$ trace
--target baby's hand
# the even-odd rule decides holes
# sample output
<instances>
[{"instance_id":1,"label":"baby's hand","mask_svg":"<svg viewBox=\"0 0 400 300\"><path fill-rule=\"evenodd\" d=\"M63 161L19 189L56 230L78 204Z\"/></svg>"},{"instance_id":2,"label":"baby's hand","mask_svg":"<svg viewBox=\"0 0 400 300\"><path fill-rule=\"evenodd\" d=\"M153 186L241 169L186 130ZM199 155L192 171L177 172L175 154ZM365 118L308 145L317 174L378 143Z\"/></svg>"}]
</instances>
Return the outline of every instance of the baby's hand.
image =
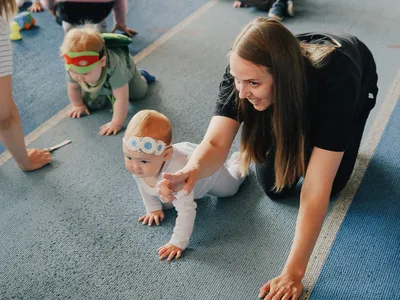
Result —
<instances>
[{"instance_id":1,"label":"baby's hand","mask_svg":"<svg viewBox=\"0 0 400 300\"><path fill-rule=\"evenodd\" d=\"M167 260L169 263L175 256L176 260L180 258L183 251L184 250L180 248L171 244L168 243L158 249L158 254L160 258L160 260L162 260L167 257L168 257Z\"/></svg>"},{"instance_id":2,"label":"baby's hand","mask_svg":"<svg viewBox=\"0 0 400 300\"><path fill-rule=\"evenodd\" d=\"M36 2L32 4L33 5L29 7L28 10L32 12L42 12L43 10L43 8L40 2Z\"/></svg>"},{"instance_id":3,"label":"baby's hand","mask_svg":"<svg viewBox=\"0 0 400 300\"><path fill-rule=\"evenodd\" d=\"M99 134L102 135L106 135L108 136L112 134L112 135L116 135L119 131L120 129L121 131L122 126L114 124L113 122L109 122L101 127L100 130Z\"/></svg>"},{"instance_id":4,"label":"baby's hand","mask_svg":"<svg viewBox=\"0 0 400 300\"><path fill-rule=\"evenodd\" d=\"M164 213L162 210L158 210L146 214L138 219L139 222L142 222L143 225L146 225L148 222L148 226L152 226L153 222L154 222L158 225L160 225L160 222L164 220Z\"/></svg>"},{"instance_id":5,"label":"baby's hand","mask_svg":"<svg viewBox=\"0 0 400 300\"><path fill-rule=\"evenodd\" d=\"M82 114L90 115L88 108L83 104L82 104L78 106L72 106L72 108L71 112L68 113L67 116L73 118L80 118Z\"/></svg>"},{"instance_id":6,"label":"baby's hand","mask_svg":"<svg viewBox=\"0 0 400 300\"><path fill-rule=\"evenodd\" d=\"M233 8L240 8L242 4L240 1L234 1L233 6Z\"/></svg>"}]
</instances>

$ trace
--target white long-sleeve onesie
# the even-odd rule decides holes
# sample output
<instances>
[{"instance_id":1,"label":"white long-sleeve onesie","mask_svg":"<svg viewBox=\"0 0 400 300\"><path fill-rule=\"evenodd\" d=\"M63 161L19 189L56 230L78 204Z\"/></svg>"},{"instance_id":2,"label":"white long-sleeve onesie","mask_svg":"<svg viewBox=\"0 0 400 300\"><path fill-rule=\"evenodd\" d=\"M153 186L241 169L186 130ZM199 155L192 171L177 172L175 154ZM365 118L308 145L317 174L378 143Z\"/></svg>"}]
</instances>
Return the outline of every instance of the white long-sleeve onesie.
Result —
<instances>
[{"instance_id":1,"label":"white long-sleeve onesie","mask_svg":"<svg viewBox=\"0 0 400 300\"><path fill-rule=\"evenodd\" d=\"M212 175L198 181L194 189L189 195L185 196L182 191L178 192L176 198L172 203L178 214L172 237L169 243L174 245L184 250L188 246L190 237L192 233L195 221L197 204L196 205L195 199L202 198L205 194L211 190L214 185L215 180L220 176L221 169ZM185 166L197 145L186 142L173 144L173 154L171 160L167 161L161 170L158 182L162 179L161 176L162 173L174 173ZM138 184L139 188L147 213L163 209L163 202L157 192L157 187L151 187L146 184L144 180L145 179L134 177ZM164 207L168 206L168 204L164 204Z\"/></svg>"}]
</instances>

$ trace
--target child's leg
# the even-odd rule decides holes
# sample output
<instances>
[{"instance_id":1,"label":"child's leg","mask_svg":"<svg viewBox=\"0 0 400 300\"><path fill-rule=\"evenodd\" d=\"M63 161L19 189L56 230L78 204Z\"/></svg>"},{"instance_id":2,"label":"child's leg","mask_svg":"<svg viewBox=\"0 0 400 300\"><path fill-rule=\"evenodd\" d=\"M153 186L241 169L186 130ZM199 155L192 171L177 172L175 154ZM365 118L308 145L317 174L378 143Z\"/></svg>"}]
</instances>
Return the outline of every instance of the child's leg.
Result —
<instances>
[{"instance_id":1,"label":"child's leg","mask_svg":"<svg viewBox=\"0 0 400 300\"><path fill-rule=\"evenodd\" d=\"M100 33L105 33L107 32L107 28L108 22L107 24L107 19L105 19L99 23L99 29Z\"/></svg>"},{"instance_id":2,"label":"child's leg","mask_svg":"<svg viewBox=\"0 0 400 300\"><path fill-rule=\"evenodd\" d=\"M141 73L134 64L133 65L135 69L135 74L131 81L129 83L129 99L130 101L142 99L145 96L147 91L148 85L147 81L143 78Z\"/></svg>"},{"instance_id":3,"label":"child's leg","mask_svg":"<svg viewBox=\"0 0 400 300\"><path fill-rule=\"evenodd\" d=\"M240 152L235 152L222 168L219 175L216 179L212 188L208 193L215 196L220 197L228 197L232 196L237 193L240 186L243 182L246 176L242 176L240 172Z\"/></svg>"},{"instance_id":4,"label":"child's leg","mask_svg":"<svg viewBox=\"0 0 400 300\"><path fill-rule=\"evenodd\" d=\"M70 23L66 22L67 21L62 21L62 27L64 31L64 33L66 33L70 30L75 27L75 26Z\"/></svg>"}]
</instances>

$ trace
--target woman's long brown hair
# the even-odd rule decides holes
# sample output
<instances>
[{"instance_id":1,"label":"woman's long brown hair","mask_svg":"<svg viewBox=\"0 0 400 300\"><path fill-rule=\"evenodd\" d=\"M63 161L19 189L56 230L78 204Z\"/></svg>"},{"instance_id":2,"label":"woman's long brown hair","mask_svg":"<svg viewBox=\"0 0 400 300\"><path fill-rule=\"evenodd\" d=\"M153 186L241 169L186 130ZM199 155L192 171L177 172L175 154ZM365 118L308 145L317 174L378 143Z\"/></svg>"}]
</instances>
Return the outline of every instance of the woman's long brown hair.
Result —
<instances>
[{"instance_id":1,"label":"woman's long brown hair","mask_svg":"<svg viewBox=\"0 0 400 300\"><path fill-rule=\"evenodd\" d=\"M7 21L9 21L9 18L13 16L17 11L18 9L15 0L0 0L0 16L2 16L3 12L4 11Z\"/></svg>"},{"instance_id":2,"label":"woman's long brown hair","mask_svg":"<svg viewBox=\"0 0 400 300\"><path fill-rule=\"evenodd\" d=\"M274 83L272 101L272 107L262 112L255 111L253 107L248 101L244 101L237 98L238 111L243 121L241 140L241 167L242 173L247 172L249 165L253 161L262 165L273 143L275 143L275 185L274 189L278 192L286 186L292 186L305 172L305 144L307 84L306 63L317 67L325 57L331 53L335 48L330 46L300 44L296 37L278 21L264 18L258 18L245 26L234 42L231 52L234 52L242 58L260 66L265 66L272 75ZM272 118L266 116L271 113L272 108ZM272 120L272 124L267 124L268 120Z\"/></svg>"}]
</instances>

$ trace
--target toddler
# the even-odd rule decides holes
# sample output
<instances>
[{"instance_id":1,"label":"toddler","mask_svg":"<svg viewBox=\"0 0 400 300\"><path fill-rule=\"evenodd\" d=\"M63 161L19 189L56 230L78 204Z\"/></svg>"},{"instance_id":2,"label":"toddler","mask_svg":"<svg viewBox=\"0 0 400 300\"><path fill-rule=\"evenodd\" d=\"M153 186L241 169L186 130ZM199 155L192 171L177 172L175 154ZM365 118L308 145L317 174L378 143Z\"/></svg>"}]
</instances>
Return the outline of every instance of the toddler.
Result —
<instances>
[{"instance_id":1,"label":"toddler","mask_svg":"<svg viewBox=\"0 0 400 300\"><path fill-rule=\"evenodd\" d=\"M94 25L85 25L84 27L74 28L65 35L63 43L60 49L68 76L68 96L73 107L68 116L74 118L79 118L83 114L89 114L89 109L105 108L110 101L113 111L113 116L111 121L100 128L100 135L116 134L122 127L128 113L129 101L144 98L148 85L156 79L144 70L138 70L129 51L128 44L132 41L127 36L113 34L100 34Z\"/></svg>"},{"instance_id":2,"label":"toddler","mask_svg":"<svg viewBox=\"0 0 400 300\"><path fill-rule=\"evenodd\" d=\"M192 192L186 195L182 192L177 192L176 199L171 203L163 203L157 192L157 186L163 172L174 173L185 166L197 145L186 142L171 145L172 137L172 130L170 122L166 116L154 110L142 110L135 115L129 123L123 139L123 150L125 157L125 164L128 171L132 173L137 183L145 206L146 214L139 218L142 223L150 226L154 223L158 225L164 218L163 209L175 207L178 214L172 236L168 243L158 249L158 254L161 260L165 258L170 262L174 257L179 258L188 245L194 226L197 205L194 199L201 198L207 193L219 197L229 197L236 193L244 179L241 175L239 165L240 155L237 151L222 168L209 177L199 180Z\"/></svg>"}]
</instances>

